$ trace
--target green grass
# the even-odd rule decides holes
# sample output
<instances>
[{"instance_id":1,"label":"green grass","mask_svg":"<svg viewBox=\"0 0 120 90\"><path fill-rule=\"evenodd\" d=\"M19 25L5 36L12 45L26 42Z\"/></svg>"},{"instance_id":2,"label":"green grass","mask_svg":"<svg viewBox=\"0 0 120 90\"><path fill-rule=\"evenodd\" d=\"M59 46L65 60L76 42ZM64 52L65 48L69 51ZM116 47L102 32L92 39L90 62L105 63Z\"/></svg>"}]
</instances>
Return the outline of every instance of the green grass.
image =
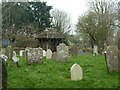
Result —
<instances>
[{"instance_id":1,"label":"green grass","mask_svg":"<svg viewBox=\"0 0 120 90\"><path fill-rule=\"evenodd\" d=\"M118 86L118 74L114 72L114 73L109 74L108 75L105 61L104 56L100 55L95 57L91 55L86 56L84 55L80 55L76 57L69 57L69 62L58 62L54 60L46 60L44 56L44 62L43 64L35 65L30 65L32 66L26 65L26 61L25 58L21 57L20 58L19 67L12 67L11 64L10 60L7 68L8 70L8 88L117 88ZM82 68L83 72L83 79L79 81L71 81L70 78L70 69L74 63L75 63L79 64Z\"/></svg>"}]
</instances>

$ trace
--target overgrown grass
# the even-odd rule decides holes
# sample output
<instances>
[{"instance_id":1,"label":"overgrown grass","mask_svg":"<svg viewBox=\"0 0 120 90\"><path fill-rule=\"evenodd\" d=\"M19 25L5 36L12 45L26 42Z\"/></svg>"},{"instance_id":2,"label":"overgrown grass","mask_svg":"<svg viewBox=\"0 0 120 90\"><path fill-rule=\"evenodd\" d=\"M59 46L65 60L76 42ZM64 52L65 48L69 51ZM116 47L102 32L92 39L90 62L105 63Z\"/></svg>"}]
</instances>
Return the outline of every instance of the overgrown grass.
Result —
<instances>
[{"instance_id":1,"label":"overgrown grass","mask_svg":"<svg viewBox=\"0 0 120 90\"><path fill-rule=\"evenodd\" d=\"M8 70L8 88L117 88L118 86L118 75L117 73L113 73L109 74L108 75L105 61L104 56L97 56L95 57L91 55L86 56L84 55L80 55L76 57L69 57L69 62L58 62L54 60L46 60L44 56L44 62L43 64L35 65L30 65L32 66L26 65L26 61L25 58L21 57L19 57L20 59L19 66L21 67L12 67L11 64L10 60L7 68ZM83 79L79 81L71 81L70 78L70 69L74 63L76 63L80 65L82 67L83 71Z\"/></svg>"}]
</instances>

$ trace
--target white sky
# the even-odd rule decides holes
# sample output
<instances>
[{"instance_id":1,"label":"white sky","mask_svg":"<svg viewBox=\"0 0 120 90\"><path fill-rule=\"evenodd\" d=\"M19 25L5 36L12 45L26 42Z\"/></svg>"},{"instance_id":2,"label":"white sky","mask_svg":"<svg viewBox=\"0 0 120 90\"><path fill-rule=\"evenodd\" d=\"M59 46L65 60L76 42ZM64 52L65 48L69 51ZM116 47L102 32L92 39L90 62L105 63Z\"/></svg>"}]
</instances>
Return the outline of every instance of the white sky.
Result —
<instances>
[{"instance_id":1,"label":"white sky","mask_svg":"<svg viewBox=\"0 0 120 90\"><path fill-rule=\"evenodd\" d=\"M53 6L53 8L61 9L69 13L71 17L73 23L74 25L77 21L78 17L84 13L86 10L87 12L87 6L88 8L87 4L87 0L44 0L42 1L47 1L47 5L49 5Z\"/></svg>"}]
</instances>

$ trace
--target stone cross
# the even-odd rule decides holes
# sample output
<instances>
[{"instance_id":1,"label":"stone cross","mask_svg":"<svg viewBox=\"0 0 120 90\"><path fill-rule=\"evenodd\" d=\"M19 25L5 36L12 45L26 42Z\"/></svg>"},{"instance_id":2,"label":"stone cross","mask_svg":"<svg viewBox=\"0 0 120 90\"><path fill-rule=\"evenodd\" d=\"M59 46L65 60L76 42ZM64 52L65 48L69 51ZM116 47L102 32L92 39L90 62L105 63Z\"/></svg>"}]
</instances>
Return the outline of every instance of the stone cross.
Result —
<instances>
[{"instance_id":1,"label":"stone cross","mask_svg":"<svg viewBox=\"0 0 120 90\"><path fill-rule=\"evenodd\" d=\"M52 52L49 48L48 50L47 48L46 59L52 59Z\"/></svg>"},{"instance_id":2,"label":"stone cross","mask_svg":"<svg viewBox=\"0 0 120 90\"><path fill-rule=\"evenodd\" d=\"M82 69L78 64L74 64L71 68L70 72L71 74L71 80L81 80L83 78L83 74Z\"/></svg>"},{"instance_id":3,"label":"stone cross","mask_svg":"<svg viewBox=\"0 0 120 90\"><path fill-rule=\"evenodd\" d=\"M57 48L57 61L68 61L69 55L69 50L68 46L67 46L63 43L62 43L58 45Z\"/></svg>"}]
</instances>

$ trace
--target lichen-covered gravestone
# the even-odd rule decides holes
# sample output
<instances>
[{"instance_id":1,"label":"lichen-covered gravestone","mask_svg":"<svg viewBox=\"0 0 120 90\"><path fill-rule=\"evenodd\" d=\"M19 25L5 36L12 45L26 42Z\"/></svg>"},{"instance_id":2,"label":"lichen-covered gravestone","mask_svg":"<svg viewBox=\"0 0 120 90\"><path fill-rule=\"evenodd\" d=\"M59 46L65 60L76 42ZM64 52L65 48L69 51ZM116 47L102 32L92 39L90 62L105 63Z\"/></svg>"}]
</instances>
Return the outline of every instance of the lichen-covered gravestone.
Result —
<instances>
[{"instance_id":1,"label":"lichen-covered gravestone","mask_svg":"<svg viewBox=\"0 0 120 90\"><path fill-rule=\"evenodd\" d=\"M73 56L77 56L78 54L78 47L74 44L73 46L72 44L71 51L71 55Z\"/></svg>"},{"instance_id":2,"label":"lichen-covered gravestone","mask_svg":"<svg viewBox=\"0 0 120 90\"><path fill-rule=\"evenodd\" d=\"M93 49L93 56L97 56L98 54L98 46L95 45Z\"/></svg>"},{"instance_id":3,"label":"lichen-covered gravestone","mask_svg":"<svg viewBox=\"0 0 120 90\"><path fill-rule=\"evenodd\" d=\"M81 80L83 78L83 74L82 69L78 64L74 64L71 68L70 72L71 74L71 80Z\"/></svg>"},{"instance_id":4,"label":"lichen-covered gravestone","mask_svg":"<svg viewBox=\"0 0 120 90\"><path fill-rule=\"evenodd\" d=\"M118 47L116 46L110 46L107 48L106 55L106 61L108 73L117 72L118 72Z\"/></svg>"},{"instance_id":5,"label":"lichen-covered gravestone","mask_svg":"<svg viewBox=\"0 0 120 90\"><path fill-rule=\"evenodd\" d=\"M46 55L46 59L51 59L52 57L52 51L49 49L47 49Z\"/></svg>"},{"instance_id":6,"label":"lichen-covered gravestone","mask_svg":"<svg viewBox=\"0 0 120 90\"><path fill-rule=\"evenodd\" d=\"M68 46L67 46L63 43L62 43L58 45L57 48L57 61L68 61L69 54L69 50Z\"/></svg>"},{"instance_id":7,"label":"lichen-covered gravestone","mask_svg":"<svg viewBox=\"0 0 120 90\"><path fill-rule=\"evenodd\" d=\"M52 59L55 60L57 59L57 52L53 52L55 53L52 53Z\"/></svg>"},{"instance_id":8,"label":"lichen-covered gravestone","mask_svg":"<svg viewBox=\"0 0 120 90\"><path fill-rule=\"evenodd\" d=\"M27 64L29 65L34 64L38 64L43 63L43 49L41 48L30 48L28 49L27 50Z\"/></svg>"}]
</instances>

